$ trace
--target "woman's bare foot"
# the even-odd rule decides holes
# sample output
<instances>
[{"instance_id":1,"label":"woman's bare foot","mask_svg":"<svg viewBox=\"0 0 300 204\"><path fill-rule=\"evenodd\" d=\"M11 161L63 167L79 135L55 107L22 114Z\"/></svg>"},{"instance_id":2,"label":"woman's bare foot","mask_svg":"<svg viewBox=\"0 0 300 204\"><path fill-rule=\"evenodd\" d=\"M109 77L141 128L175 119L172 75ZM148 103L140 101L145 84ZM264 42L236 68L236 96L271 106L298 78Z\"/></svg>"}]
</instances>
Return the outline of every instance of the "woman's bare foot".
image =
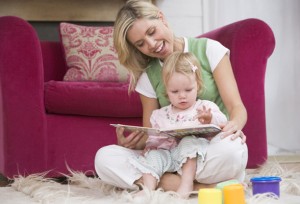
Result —
<instances>
[{"instance_id":1,"label":"woman's bare foot","mask_svg":"<svg viewBox=\"0 0 300 204\"><path fill-rule=\"evenodd\" d=\"M181 176L179 174L171 173L165 173L162 177L158 186L158 187L163 189L166 191L174 191L176 192L180 185L181 180ZM194 182L194 185L193 190L196 191L197 191L202 188L213 188L217 185L215 184L204 184L196 182Z\"/></svg>"},{"instance_id":2,"label":"woman's bare foot","mask_svg":"<svg viewBox=\"0 0 300 204\"><path fill-rule=\"evenodd\" d=\"M216 186L216 184L204 184L196 182L194 182L194 189L192 190L197 191L200 189L207 188L215 188Z\"/></svg>"},{"instance_id":3,"label":"woman's bare foot","mask_svg":"<svg viewBox=\"0 0 300 204\"><path fill-rule=\"evenodd\" d=\"M166 191L174 191L176 192L180 184L181 180L181 176L177 174L173 173L164 173L162 177L161 176L160 184L159 182L158 187L164 189Z\"/></svg>"}]
</instances>

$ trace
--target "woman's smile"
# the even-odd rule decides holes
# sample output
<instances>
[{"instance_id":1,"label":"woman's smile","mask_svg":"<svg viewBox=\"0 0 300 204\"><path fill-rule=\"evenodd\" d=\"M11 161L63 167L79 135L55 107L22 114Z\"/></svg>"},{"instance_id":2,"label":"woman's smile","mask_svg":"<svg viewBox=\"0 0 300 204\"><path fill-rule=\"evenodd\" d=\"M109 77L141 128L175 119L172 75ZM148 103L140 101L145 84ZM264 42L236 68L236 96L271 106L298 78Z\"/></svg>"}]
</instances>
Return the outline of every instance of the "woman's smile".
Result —
<instances>
[{"instance_id":1,"label":"woman's smile","mask_svg":"<svg viewBox=\"0 0 300 204\"><path fill-rule=\"evenodd\" d=\"M161 51L162 51L162 50L164 47L164 42L162 42L160 46L154 51L158 53Z\"/></svg>"}]
</instances>

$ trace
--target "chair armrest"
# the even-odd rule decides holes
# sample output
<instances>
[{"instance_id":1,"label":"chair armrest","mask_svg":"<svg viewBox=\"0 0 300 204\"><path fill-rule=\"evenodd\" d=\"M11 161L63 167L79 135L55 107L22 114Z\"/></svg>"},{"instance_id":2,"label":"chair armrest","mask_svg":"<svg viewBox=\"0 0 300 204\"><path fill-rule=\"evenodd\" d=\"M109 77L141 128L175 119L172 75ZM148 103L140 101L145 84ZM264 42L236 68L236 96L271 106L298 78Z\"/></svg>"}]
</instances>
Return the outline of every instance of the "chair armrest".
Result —
<instances>
[{"instance_id":1,"label":"chair armrest","mask_svg":"<svg viewBox=\"0 0 300 204\"><path fill-rule=\"evenodd\" d=\"M266 129L265 106L265 97L264 88L266 67L268 58L270 57L275 47L275 40L274 35L270 27L264 22L258 19L248 19L236 22L204 34L197 37L207 37L218 41L226 47L230 49L230 56L231 62L240 93L242 99L248 112L248 120L243 130L247 137L247 141L249 152L248 168L255 168L264 163L267 157L267 140Z\"/></svg>"},{"instance_id":2,"label":"chair armrest","mask_svg":"<svg viewBox=\"0 0 300 204\"><path fill-rule=\"evenodd\" d=\"M45 166L45 159L41 159L45 157L45 111L43 99L44 83L43 67L40 43L35 31L29 23L17 17L9 16L0 17L0 97L1 95L0 104L0 120L1 125L0 140L0 152L1 158L0 169L3 173L15 171L20 165L24 169L41 169L41 166Z\"/></svg>"}]
</instances>

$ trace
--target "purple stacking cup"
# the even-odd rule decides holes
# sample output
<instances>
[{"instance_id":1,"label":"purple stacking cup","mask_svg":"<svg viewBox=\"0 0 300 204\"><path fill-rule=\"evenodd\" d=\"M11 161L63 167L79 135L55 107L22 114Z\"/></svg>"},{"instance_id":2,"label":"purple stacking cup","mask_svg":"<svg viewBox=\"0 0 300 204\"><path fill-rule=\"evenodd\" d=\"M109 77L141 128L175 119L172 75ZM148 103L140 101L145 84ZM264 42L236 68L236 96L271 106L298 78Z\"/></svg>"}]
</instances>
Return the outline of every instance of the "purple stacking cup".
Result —
<instances>
[{"instance_id":1,"label":"purple stacking cup","mask_svg":"<svg viewBox=\"0 0 300 204\"><path fill-rule=\"evenodd\" d=\"M280 197L280 187L279 182L280 184L281 178L279 177L267 176L265 177L255 177L251 178L252 185L252 189L253 195L267 193L273 193L279 197Z\"/></svg>"}]
</instances>

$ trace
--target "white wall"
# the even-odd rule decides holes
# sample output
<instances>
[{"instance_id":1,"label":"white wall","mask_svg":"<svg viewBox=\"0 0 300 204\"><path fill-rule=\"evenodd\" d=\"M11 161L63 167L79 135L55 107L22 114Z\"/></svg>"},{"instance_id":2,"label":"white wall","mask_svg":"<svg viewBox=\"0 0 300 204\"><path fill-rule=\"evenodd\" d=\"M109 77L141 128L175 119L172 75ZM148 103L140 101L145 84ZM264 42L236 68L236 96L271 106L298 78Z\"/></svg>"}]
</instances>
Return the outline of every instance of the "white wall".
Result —
<instances>
[{"instance_id":1,"label":"white wall","mask_svg":"<svg viewBox=\"0 0 300 204\"><path fill-rule=\"evenodd\" d=\"M156 0L156 5L162 10L174 32L178 36L197 36L203 33L203 23L202 0Z\"/></svg>"},{"instance_id":2,"label":"white wall","mask_svg":"<svg viewBox=\"0 0 300 204\"><path fill-rule=\"evenodd\" d=\"M270 25L275 35L276 41L276 47L274 52L268 62L265 87L266 95L266 115L268 142L270 146L289 151L300 152L300 115L300 108L297 107L300 105L300 82L298 79L300 76L300 58L299 54L300 46L300 1L296 0L290 0L286 1L278 0L190 0L156 0L157 4L166 15L175 33L179 36L195 36L205 32L233 22L247 18L258 18L263 20Z\"/></svg>"}]
</instances>

